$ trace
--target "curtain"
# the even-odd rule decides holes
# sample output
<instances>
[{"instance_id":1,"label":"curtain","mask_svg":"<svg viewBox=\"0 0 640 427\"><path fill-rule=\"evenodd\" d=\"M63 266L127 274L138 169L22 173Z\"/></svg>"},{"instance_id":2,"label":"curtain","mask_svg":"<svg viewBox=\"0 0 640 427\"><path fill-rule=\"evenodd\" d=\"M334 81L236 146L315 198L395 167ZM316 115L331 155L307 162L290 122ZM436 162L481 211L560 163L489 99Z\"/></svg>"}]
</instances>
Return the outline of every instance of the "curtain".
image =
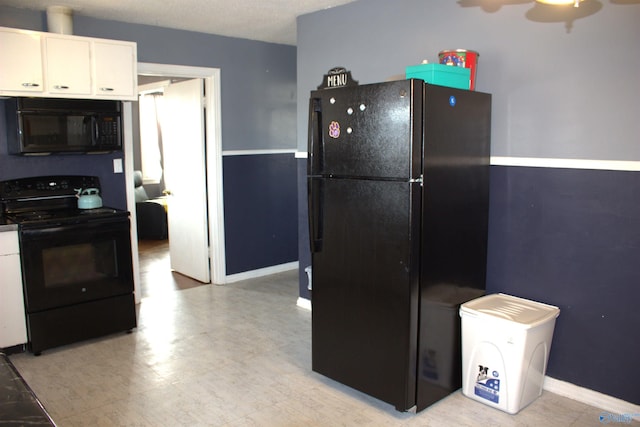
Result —
<instances>
[{"instance_id":1,"label":"curtain","mask_svg":"<svg viewBox=\"0 0 640 427\"><path fill-rule=\"evenodd\" d=\"M139 98L140 127L141 147L141 166L144 184L157 184L161 181L163 172L162 163L162 133L159 119L161 115L162 101L162 93L152 93L148 94L141 94Z\"/></svg>"}]
</instances>

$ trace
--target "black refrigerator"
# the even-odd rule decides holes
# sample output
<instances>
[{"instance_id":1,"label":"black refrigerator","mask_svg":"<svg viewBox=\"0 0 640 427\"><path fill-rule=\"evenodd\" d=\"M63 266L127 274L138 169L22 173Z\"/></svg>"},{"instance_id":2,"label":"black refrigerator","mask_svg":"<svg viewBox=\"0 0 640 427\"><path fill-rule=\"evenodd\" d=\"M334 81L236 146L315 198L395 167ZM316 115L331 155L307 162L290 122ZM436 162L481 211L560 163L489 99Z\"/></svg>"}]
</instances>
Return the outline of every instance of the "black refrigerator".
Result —
<instances>
[{"instance_id":1,"label":"black refrigerator","mask_svg":"<svg viewBox=\"0 0 640 427\"><path fill-rule=\"evenodd\" d=\"M312 370L395 406L398 411L419 411L461 387L461 357L459 305L484 294L486 270L488 217L491 96L487 94L427 84L421 80L412 79L382 83L316 90L311 93L309 109L308 191L309 225L312 266Z\"/></svg>"}]
</instances>

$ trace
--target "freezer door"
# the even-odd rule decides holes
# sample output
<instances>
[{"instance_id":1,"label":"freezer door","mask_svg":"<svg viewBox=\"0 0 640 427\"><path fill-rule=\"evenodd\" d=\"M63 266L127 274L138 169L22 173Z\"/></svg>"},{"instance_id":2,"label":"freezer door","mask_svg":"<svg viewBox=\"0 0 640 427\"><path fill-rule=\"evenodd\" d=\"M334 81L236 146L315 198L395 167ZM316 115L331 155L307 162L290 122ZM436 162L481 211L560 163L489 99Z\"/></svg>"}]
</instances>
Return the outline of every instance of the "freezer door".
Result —
<instances>
[{"instance_id":1,"label":"freezer door","mask_svg":"<svg viewBox=\"0 0 640 427\"><path fill-rule=\"evenodd\" d=\"M309 134L309 174L313 175L370 178L395 178L408 180L419 176L421 172L422 142L422 81L416 80L399 81L351 87L313 91L310 98Z\"/></svg>"},{"instance_id":2,"label":"freezer door","mask_svg":"<svg viewBox=\"0 0 640 427\"><path fill-rule=\"evenodd\" d=\"M317 209L312 214L316 239L322 245L316 245L312 254L312 367L314 371L394 405L398 410L406 411L415 405L418 304L419 221L420 191L419 183L346 179L310 178L309 186L317 195Z\"/></svg>"}]
</instances>

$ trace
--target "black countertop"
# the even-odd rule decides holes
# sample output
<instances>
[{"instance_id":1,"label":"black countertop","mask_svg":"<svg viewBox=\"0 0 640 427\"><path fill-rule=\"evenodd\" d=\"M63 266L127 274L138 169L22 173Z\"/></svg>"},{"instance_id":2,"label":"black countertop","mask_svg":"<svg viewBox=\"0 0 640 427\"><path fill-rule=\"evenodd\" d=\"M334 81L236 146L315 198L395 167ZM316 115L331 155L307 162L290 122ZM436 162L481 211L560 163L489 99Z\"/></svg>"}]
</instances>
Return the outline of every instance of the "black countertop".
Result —
<instances>
[{"instance_id":1,"label":"black countertop","mask_svg":"<svg viewBox=\"0 0 640 427\"><path fill-rule=\"evenodd\" d=\"M14 231L18 229L18 225L5 218L1 217L0 218L0 232L9 231Z\"/></svg>"},{"instance_id":2,"label":"black countertop","mask_svg":"<svg viewBox=\"0 0 640 427\"><path fill-rule=\"evenodd\" d=\"M55 424L38 399L5 354L0 353L0 426L55 426Z\"/></svg>"}]
</instances>

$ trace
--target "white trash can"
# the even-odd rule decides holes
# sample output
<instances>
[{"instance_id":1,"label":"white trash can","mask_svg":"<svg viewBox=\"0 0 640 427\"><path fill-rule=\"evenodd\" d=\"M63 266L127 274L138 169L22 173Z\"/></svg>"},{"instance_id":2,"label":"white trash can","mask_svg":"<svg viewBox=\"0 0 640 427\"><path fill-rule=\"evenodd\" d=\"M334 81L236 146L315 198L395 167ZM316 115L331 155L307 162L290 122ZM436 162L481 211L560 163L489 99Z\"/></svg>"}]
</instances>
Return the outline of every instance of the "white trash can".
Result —
<instances>
[{"instance_id":1,"label":"white trash can","mask_svg":"<svg viewBox=\"0 0 640 427\"><path fill-rule=\"evenodd\" d=\"M514 415L541 395L556 319L561 311L557 307L503 294L491 294L462 304L459 311L461 317L462 337L462 391L465 396Z\"/></svg>"}]
</instances>

